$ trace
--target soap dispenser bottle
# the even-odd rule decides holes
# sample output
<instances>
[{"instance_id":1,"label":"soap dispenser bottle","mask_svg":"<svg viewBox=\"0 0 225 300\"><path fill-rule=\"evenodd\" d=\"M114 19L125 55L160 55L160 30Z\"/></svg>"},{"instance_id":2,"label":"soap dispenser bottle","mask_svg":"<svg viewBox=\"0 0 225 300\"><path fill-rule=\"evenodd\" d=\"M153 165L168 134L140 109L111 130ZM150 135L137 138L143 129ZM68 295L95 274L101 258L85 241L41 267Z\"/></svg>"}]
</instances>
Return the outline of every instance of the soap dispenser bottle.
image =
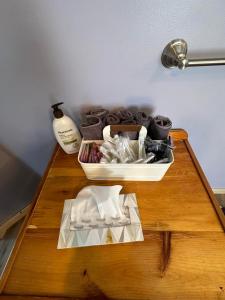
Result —
<instances>
[{"instance_id":1,"label":"soap dispenser bottle","mask_svg":"<svg viewBox=\"0 0 225 300\"><path fill-rule=\"evenodd\" d=\"M55 136L58 142L64 151L68 154L70 154L77 153L79 150L81 142L81 138L80 133L77 127L71 118L65 115L64 115L63 111L58 107L64 103L60 102L53 105L52 104L54 118L53 123L53 128Z\"/></svg>"}]
</instances>

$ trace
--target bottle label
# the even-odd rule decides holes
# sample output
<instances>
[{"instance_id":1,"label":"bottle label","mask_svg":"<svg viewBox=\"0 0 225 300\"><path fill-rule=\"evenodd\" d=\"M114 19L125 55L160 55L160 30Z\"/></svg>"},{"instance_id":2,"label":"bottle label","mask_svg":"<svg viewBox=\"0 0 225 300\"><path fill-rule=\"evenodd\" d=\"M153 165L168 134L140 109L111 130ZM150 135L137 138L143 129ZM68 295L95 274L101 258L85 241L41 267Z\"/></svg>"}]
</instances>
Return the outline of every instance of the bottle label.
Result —
<instances>
[{"instance_id":1,"label":"bottle label","mask_svg":"<svg viewBox=\"0 0 225 300\"><path fill-rule=\"evenodd\" d=\"M75 134L72 129L68 129L70 130L60 131L58 131L58 134L62 142L66 147L67 145L68 151L73 152L78 151L80 145L78 140Z\"/></svg>"}]
</instances>

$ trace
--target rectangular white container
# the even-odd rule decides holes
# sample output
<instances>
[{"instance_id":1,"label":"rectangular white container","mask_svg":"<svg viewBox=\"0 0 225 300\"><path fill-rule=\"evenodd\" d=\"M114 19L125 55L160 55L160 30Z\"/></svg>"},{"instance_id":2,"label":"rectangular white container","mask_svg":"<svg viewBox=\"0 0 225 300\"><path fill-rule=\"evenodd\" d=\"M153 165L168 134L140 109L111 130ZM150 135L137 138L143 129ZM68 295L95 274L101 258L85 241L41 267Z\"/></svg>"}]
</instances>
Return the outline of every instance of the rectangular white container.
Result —
<instances>
[{"instance_id":1,"label":"rectangular white container","mask_svg":"<svg viewBox=\"0 0 225 300\"><path fill-rule=\"evenodd\" d=\"M91 140L86 141L82 140L80 150L78 156L78 160L82 167L85 173L87 178L91 180L113 180L136 181L160 181L163 177L171 165L174 161L174 158L172 150L170 151L169 156L169 162L160 164L136 164L132 163L128 164L112 164L90 163L84 163L80 161L80 156L83 147L85 143L89 143L94 142L101 145L104 141L89 141ZM135 143L136 141L132 141Z\"/></svg>"}]
</instances>

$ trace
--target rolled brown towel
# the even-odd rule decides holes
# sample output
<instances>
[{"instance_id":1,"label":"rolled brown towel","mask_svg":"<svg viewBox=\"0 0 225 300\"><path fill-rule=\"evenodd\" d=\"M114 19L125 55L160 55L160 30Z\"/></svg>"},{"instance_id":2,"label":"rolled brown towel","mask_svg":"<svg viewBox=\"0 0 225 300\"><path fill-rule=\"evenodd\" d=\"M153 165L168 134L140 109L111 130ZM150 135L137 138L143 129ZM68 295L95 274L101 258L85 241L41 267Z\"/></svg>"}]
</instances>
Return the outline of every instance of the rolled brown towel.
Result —
<instances>
[{"instance_id":1,"label":"rolled brown towel","mask_svg":"<svg viewBox=\"0 0 225 300\"><path fill-rule=\"evenodd\" d=\"M101 119L103 124L105 124L105 120L107 113L108 115L108 110L101 108L96 108L90 111L86 114L87 117L94 116L95 116Z\"/></svg>"},{"instance_id":2,"label":"rolled brown towel","mask_svg":"<svg viewBox=\"0 0 225 300\"><path fill-rule=\"evenodd\" d=\"M134 118L134 116L132 112L128 110L121 110L117 112L118 117L120 118L122 124L122 120L123 121L129 120Z\"/></svg>"},{"instance_id":3,"label":"rolled brown towel","mask_svg":"<svg viewBox=\"0 0 225 300\"><path fill-rule=\"evenodd\" d=\"M101 119L95 116L87 116L85 121L81 123L80 128L80 130L83 136L84 140L102 140L103 138L102 132L103 126Z\"/></svg>"},{"instance_id":4,"label":"rolled brown towel","mask_svg":"<svg viewBox=\"0 0 225 300\"><path fill-rule=\"evenodd\" d=\"M109 125L115 125L120 124L120 119L116 113L108 113L106 116L106 124Z\"/></svg>"},{"instance_id":5,"label":"rolled brown towel","mask_svg":"<svg viewBox=\"0 0 225 300\"><path fill-rule=\"evenodd\" d=\"M135 120L131 118L132 119L128 119L121 121L121 124L127 124L128 125L137 124L136 120Z\"/></svg>"},{"instance_id":6,"label":"rolled brown towel","mask_svg":"<svg viewBox=\"0 0 225 300\"><path fill-rule=\"evenodd\" d=\"M150 123L151 122L153 118L150 116L146 115L146 113L141 111L140 111L136 113L135 114L135 119L137 124L145 126L147 128L149 127Z\"/></svg>"},{"instance_id":7,"label":"rolled brown towel","mask_svg":"<svg viewBox=\"0 0 225 300\"><path fill-rule=\"evenodd\" d=\"M170 130L172 127L172 123L170 119L166 117L162 116L157 116L155 117L154 117L153 121L149 129L148 135L153 139L158 140L163 140L167 138Z\"/></svg>"}]
</instances>

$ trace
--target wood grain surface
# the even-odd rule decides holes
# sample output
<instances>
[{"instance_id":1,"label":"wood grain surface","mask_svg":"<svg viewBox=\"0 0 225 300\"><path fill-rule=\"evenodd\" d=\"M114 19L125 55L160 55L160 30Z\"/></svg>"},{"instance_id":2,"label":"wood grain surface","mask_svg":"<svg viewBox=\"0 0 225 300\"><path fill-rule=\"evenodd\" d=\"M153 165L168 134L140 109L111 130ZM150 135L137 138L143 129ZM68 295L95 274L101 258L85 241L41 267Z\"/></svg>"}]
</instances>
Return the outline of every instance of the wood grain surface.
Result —
<instances>
[{"instance_id":1,"label":"wood grain surface","mask_svg":"<svg viewBox=\"0 0 225 300\"><path fill-rule=\"evenodd\" d=\"M26 296L10 295L0 295L0 300L68 300L68 297L47 297L31 296ZM70 297L69 300L75 300L80 299L75 297Z\"/></svg>"},{"instance_id":2,"label":"wood grain surface","mask_svg":"<svg viewBox=\"0 0 225 300\"><path fill-rule=\"evenodd\" d=\"M142 223L145 229L157 231L165 230L170 231L222 231L216 215L212 210L212 206L209 198L207 192L204 187L183 141L175 141L176 149L174 153L175 162L167 172L162 181L156 182L100 181L91 181L87 179L76 158L77 157L65 155L59 148L55 161L49 172L34 212L30 222L30 227L34 230L38 228L59 228L60 226L62 211L65 199L74 198L79 191L87 185L95 184L100 185L108 185L119 184L123 185L122 193L131 193L135 192L137 196L139 209L141 215Z\"/></svg>"},{"instance_id":3,"label":"wood grain surface","mask_svg":"<svg viewBox=\"0 0 225 300\"><path fill-rule=\"evenodd\" d=\"M76 156L67 155L58 149L39 195L37 203L30 219L16 258L3 291L5 295L60 297L71 297L85 299L202 299L225 299L225 236L210 199L209 194L186 146L185 141L187 137L185 132L180 131L182 139L179 139L179 132L176 132L175 146L175 161L161 182L145 182L91 181L87 180L77 161ZM56 250L64 199L74 198L81 188L89 184L111 185L120 183L124 186L123 193L136 192L142 222L145 242Z\"/></svg>"}]
</instances>

